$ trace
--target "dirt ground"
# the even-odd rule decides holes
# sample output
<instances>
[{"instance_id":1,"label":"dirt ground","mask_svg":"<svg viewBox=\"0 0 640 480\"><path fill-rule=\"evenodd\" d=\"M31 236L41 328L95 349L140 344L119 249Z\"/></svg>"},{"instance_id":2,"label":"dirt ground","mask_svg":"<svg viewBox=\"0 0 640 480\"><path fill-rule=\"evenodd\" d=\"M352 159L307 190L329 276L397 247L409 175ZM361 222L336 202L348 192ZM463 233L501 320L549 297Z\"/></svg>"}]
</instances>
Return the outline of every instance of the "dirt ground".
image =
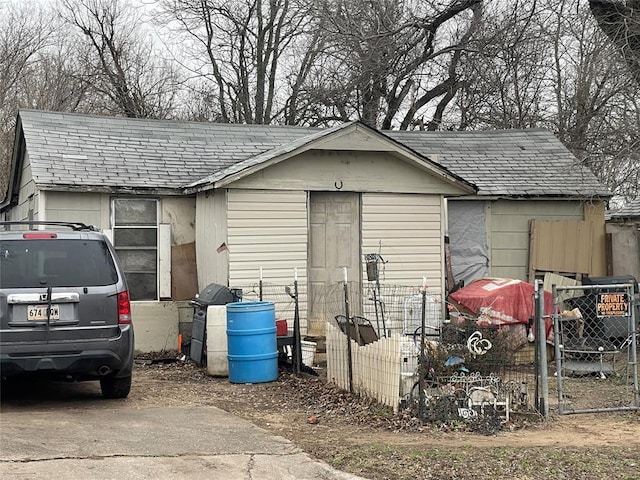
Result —
<instances>
[{"instance_id":1,"label":"dirt ground","mask_svg":"<svg viewBox=\"0 0 640 480\"><path fill-rule=\"evenodd\" d=\"M177 356L167 355L159 358L137 358L133 388L127 401L133 408L159 405L212 405L233 413L275 434L285 437L307 452L342 470L371 479L539 479L640 479L640 412L629 412L560 416L553 414L546 422L536 416L521 417L501 426L498 432L488 435L472 431L467 424L424 425L408 412L393 413L387 409L338 389L326 383L322 376L294 375L282 369L277 381L250 385L229 383L228 379L208 376L205 368L201 368L189 361L176 361Z\"/></svg>"}]
</instances>

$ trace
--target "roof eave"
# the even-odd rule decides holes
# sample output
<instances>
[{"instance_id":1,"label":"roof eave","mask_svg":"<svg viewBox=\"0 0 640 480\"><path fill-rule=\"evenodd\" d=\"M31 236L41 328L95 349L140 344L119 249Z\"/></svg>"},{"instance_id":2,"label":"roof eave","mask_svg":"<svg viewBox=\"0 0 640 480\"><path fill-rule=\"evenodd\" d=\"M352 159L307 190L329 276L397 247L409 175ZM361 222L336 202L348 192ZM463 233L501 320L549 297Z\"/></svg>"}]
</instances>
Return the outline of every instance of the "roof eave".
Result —
<instances>
[{"instance_id":1,"label":"roof eave","mask_svg":"<svg viewBox=\"0 0 640 480\"><path fill-rule=\"evenodd\" d=\"M237 168L237 164L228 168L233 173L225 174L223 170L206 178L211 180L204 179L194 182L184 187L186 193L196 193L223 187L274 164L278 163L312 149L315 145L336 135L344 135L356 129L361 128L370 132L382 141L390 144L395 151L451 184L456 186L466 193L473 194L478 193L478 186L458 176L439 164L379 131L372 128L360 122L349 122L339 126L307 136L301 141L295 142L281 152L273 155L268 152L263 153L267 158L262 162L255 162L257 156L253 158L254 162L249 163L247 167L234 172L233 168Z\"/></svg>"},{"instance_id":2,"label":"roof eave","mask_svg":"<svg viewBox=\"0 0 640 480\"><path fill-rule=\"evenodd\" d=\"M223 187L272 165L276 164L310 149L312 145L320 139L325 138L331 135L338 130L342 130L352 125L355 122L349 122L344 124L314 133L283 146L267 151L244 160L213 174L184 186L185 192L192 193L197 193ZM265 157L264 161L258 160L261 156ZM241 166L246 162L246 167Z\"/></svg>"},{"instance_id":3,"label":"roof eave","mask_svg":"<svg viewBox=\"0 0 640 480\"><path fill-rule=\"evenodd\" d=\"M562 199L563 200L590 201L595 200L593 199L604 201L608 200L614 195L601 193L589 195L561 194L518 194L496 193L479 193L475 195L456 196L455 199L466 200L501 200L505 199L512 200L534 200L549 201Z\"/></svg>"},{"instance_id":4,"label":"roof eave","mask_svg":"<svg viewBox=\"0 0 640 480\"><path fill-rule=\"evenodd\" d=\"M172 196L184 196L185 192L183 188L168 188L146 187L134 186L136 187L95 185L79 185L57 184L48 184L44 185L38 185L39 190L48 191L79 193L100 193L126 195Z\"/></svg>"}]
</instances>

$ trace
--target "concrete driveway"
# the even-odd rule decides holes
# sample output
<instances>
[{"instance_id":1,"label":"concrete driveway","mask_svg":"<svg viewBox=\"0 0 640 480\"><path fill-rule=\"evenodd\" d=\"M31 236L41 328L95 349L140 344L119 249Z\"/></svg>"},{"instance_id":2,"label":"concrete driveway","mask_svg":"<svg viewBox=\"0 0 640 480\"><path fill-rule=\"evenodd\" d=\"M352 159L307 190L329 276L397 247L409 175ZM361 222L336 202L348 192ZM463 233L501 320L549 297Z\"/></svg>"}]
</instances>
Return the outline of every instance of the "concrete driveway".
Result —
<instances>
[{"instance_id":1,"label":"concrete driveway","mask_svg":"<svg viewBox=\"0 0 640 480\"><path fill-rule=\"evenodd\" d=\"M336 470L308 456L284 438L271 435L262 429L215 407L175 407L133 408L122 401L101 399L95 392L95 384L61 384L45 382L37 386L3 385L0 412L0 478L68 480L107 479L192 479L250 479L254 480L285 479L355 479L360 478Z\"/></svg>"}]
</instances>

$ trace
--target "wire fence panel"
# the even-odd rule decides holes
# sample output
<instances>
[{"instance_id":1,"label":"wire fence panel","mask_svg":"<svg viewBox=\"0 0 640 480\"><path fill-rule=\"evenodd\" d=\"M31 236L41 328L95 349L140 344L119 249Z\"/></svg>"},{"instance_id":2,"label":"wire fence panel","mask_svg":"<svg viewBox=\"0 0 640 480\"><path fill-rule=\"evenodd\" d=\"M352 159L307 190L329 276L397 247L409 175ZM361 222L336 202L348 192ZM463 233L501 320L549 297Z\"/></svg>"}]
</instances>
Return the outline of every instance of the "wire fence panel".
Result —
<instances>
[{"instance_id":1,"label":"wire fence panel","mask_svg":"<svg viewBox=\"0 0 640 480\"><path fill-rule=\"evenodd\" d=\"M421 324L422 306L421 308L422 295L419 287L391 285L381 285L376 282L347 282L350 315L358 318L360 323L370 325L378 338L390 337L393 333L409 335L413 335ZM336 320L340 321L345 314L345 298L344 283L337 283L327 287L322 293L314 296L312 310L324 312L323 318L324 324ZM426 321L428 329L432 335L437 336L444 317L445 312L441 296L428 294L427 299Z\"/></svg>"},{"instance_id":2,"label":"wire fence panel","mask_svg":"<svg viewBox=\"0 0 640 480\"><path fill-rule=\"evenodd\" d=\"M475 317L467 317L461 321L445 321L442 326L439 341L430 341L425 351L421 376L422 384L415 383L410 394L404 401L409 404L417 404L420 416L423 420L439 422L451 421L456 419L497 421L494 417L507 421L513 411L529 411L535 385L535 375L533 358L529 361L520 361L518 353L523 346L513 338L521 338L514 329L526 329L526 325L493 326L479 325Z\"/></svg>"},{"instance_id":3,"label":"wire fence panel","mask_svg":"<svg viewBox=\"0 0 640 480\"><path fill-rule=\"evenodd\" d=\"M637 354L638 322L640 318L637 289L632 283L612 285L593 285L553 287L554 305L554 343L556 368L555 379L559 414L582 413L635 409L639 407Z\"/></svg>"},{"instance_id":4,"label":"wire fence panel","mask_svg":"<svg viewBox=\"0 0 640 480\"><path fill-rule=\"evenodd\" d=\"M233 287L242 291L242 300L246 302L259 301L266 301L274 303L276 318L286 320L290 329L293 327L293 322L295 311L294 287L293 282L289 285L282 285L259 282L246 286L235 286ZM306 292L304 285L298 285L299 290L298 293L301 298L305 298Z\"/></svg>"},{"instance_id":5,"label":"wire fence panel","mask_svg":"<svg viewBox=\"0 0 640 480\"><path fill-rule=\"evenodd\" d=\"M326 323L327 378L342 388L370 397L396 410L400 408L417 409L419 418L428 421L445 421L490 418L491 422L507 420L514 410L529 409L529 393L535 382L533 358L526 362L518 362L518 352L526 341L528 325L511 325L504 327L478 325L477 318L458 315L450 319L441 298L415 287L371 283L351 283L332 290L332 294L327 295L324 310L330 313Z\"/></svg>"}]
</instances>

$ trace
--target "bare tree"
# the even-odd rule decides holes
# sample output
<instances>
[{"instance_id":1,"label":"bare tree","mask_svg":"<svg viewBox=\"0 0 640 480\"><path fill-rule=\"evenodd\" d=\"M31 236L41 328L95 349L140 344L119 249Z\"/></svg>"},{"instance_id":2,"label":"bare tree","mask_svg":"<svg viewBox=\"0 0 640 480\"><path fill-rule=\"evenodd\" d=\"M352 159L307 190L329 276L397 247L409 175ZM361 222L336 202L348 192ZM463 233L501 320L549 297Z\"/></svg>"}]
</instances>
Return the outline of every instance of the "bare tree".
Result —
<instances>
[{"instance_id":1,"label":"bare tree","mask_svg":"<svg viewBox=\"0 0 640 480\"><path fill-rule=\"evenodd\" d=\"M60 15L80 32L85 43L79 43L78 54L86 74L83 78L96 94L95 99L102 103L102 109L114 114L121 114L131 117L142 117L165 118L172 115L177 89L177 75L169 64L157 58L154 44L148 39L143 39L140 29L140 17L129 4L121 0L60 0Z\"/></svg>"},{"instance_id":2,"label":"bare tree","mask_svg":"<svg viewBox=\"0 0 640 480\"><path fill-rule=\"evenodd\" d=\"M313 47L318 40L313 33L316 29L308 2L293 0L161 0L167 18L179 24L181 32L188 37L183 43L190 54L181 55L188 60L181 62L196 77L201 105L218 121L266 124L276 121L291 123L299 122L296 95L314 57Z\"/></svg>"},{"instance_id":3,"label":"bare tree","mask_svg":"<svg viewBox=\"0 0 640 480\"><path fill-rule=\"evenodd\" d=\"M447 120L458 122L458 128L546 128L552 130L580 161L591 169L614 193L630 197L638 188L640 133L637 86L605 36L594 22L588 7L577 0L537 0L533 2L517 1L506 7L494 3L486 12L482 38L475 43L475 52L464 57L465 77L476 79L464 86L456 100L459 107Z\"/></svg>"},{"instance_id":4,"label":"bare tree","mask_svg":"<svg viewBox=\"0 0 640 480\"><path fill-rule=\"evenodd\" d=\"M50 39L51 31L51 26L40 11L31 4L26 4L26 8L17 8L16 4L3 2L0 6L2 13L0 17L0 62L3 66L0 70L0 104L4 104L12 89L23 74L24 70L33 62L38 53L44 49Z\"/></svg>"},{"instance_id":5,"label":"bare tree","mask_svg":"<svg viewBox=\"0 0 640 480\"><path fill-rule=\"evenodd\" d=\"M640 0L613 1L609 0L590 0L589 3L591 11L601 29L619 49L622 53L629 70L639 85L640 83Z\"/></svg>"},{"instance_id":6,"label":"bare tree","mask_svg":"<svg viewBox=\"0 0 640 480\"><path fill-rule=\"evenodd\" d=\"M555 31L550 38L554 45L554 86L557 102L557 112L556 127L559 137L581 162L588 166L611 191L622 196L633 196L638 189L640 165L640 131L638 93L638 85L604 34L593 21L588 8L573 1L562 1L556 0L551 2L551 10L558 16L554 19Z\"/></svg>"},{"instance_id":7,"label":"bare tree","mask_svg":"<svg viewBox=\"0 0 640 480\"><path fill-rule=\"evenodd\" d=\"M640 99L637 94L631 94L627 92L608 105L606 111L594 118L590 125L589 144L586 152L578 152L584 154L584 162L611 191L621 198L630 200L640 195Z\"/></svg>"},{"instance_id":8,"label":"bare tree","mask_svg":"<svg viewBox=\"0 0 640 480\"><path fill-rule=\"evenodd\" d=\"M468 79L456 100L458 111L453 113L447 121L457 128L496 128L503 129L514 128L549 127L551 116L549 105L553 98L548 72L552 69L552 45L537 19L538 11L537 1L514 0L507 5L493 4L486 7L481 32L472 44L471 50L462 61L463 76Z\"/></svg>"},{"instance_id":9,"label":"bare tree","mask_svg":"<svg viewBox=\"0 0 640 480\"><path fill-rule=\"evenodd\" d=\"M34 108L55 111L82 112L102 112L96 108L88 85L82 79L81 67L77 58L73 55L75 39L66 35L63 27L59 26L55 35L53 43L38 55L38 60L26 68L16 85L17 98L21 107Z\"/></svg>"},{"instance_id":10,"label":"bare tree","mask_svg":"<svg viewBox=\"0 0 640 480\"><path fill-rule=\"evenodd\" d=\"M20 101L20 84L27 71L33 68L39 59L39 55L49 44L52 34L52 25L40 6L29 2L25 2L19 6L10 2L0 2L0 164L0 199L4 198L8 182L8 174L16 115Z\"/></svg>"},{"instance_id":11,"label":"bare tree","mask_svg":"<svg viewBox=\"0 0 640 480\"><path fill-rule=\"evenodd\" d=\"M477 27L481 14L481 0L458 0L447 2L420 2L409 0L327 0L318 3L322 6L321 14L326 26L327 44L314 71L315 87L309 88L309 100L325 107L317 113L323 116L316 121L347 120L355 117L374 127L407 129L431 110L433 116L426 123L430 129L438 128L444 111L464 81L457 70L460 57Z\"/></svg>"}]
</instances>

